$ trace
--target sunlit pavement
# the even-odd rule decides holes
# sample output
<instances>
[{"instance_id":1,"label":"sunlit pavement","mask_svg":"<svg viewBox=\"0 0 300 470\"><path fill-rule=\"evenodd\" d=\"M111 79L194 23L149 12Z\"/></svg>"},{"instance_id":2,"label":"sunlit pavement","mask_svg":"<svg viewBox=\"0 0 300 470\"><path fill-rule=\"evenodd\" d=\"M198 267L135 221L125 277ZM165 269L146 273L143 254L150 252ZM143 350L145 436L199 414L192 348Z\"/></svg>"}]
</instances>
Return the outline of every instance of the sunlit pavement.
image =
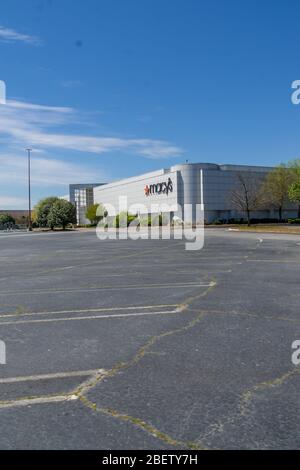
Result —
<instances>
[{"instance_id":1,"label":"sunlit pavement","mask_svg":"<svg viewBox=\"0 0 300 470\"><path fill-rule=\"evenodd\" d=\"M163 449L300 448L300 366L293 365L291 343L300 337L299 295L300 255L300 236L227 232L210 229L206 233L204 250L188 252L182 240L98 240L94 232L0 234L0 339L6 343L7 365L0 365L0 448L5 449Z\"/></svg>"}]
</instances>

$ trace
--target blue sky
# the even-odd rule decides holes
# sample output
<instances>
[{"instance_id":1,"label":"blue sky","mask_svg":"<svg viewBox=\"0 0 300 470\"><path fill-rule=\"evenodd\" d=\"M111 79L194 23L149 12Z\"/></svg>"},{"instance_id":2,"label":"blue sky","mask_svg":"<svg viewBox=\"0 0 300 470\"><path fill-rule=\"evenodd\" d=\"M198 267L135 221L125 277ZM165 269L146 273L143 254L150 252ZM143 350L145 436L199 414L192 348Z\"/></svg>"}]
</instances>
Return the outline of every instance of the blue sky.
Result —
<instances>
[{"instance_id":1,"label":"blue sky","mask_svg":"<svg viewBox=\"0 0 300 470\"><path fill-rule=\"evenodd\" d=\"M300 3L296 0L279 1L259 0L74 0L1 0L0 27L0 79L5 81L7 88L7 104L0 107L0 208L26 208L27 201L25 147L34 148L32 167L34 202L47 195L68 193L67 183L108 181L165 167L184 161L244 164L274 165L300 156L300 108L291 104L291 83L300 78L300 60L298 56Z\"/></svg>"}]
</instances>

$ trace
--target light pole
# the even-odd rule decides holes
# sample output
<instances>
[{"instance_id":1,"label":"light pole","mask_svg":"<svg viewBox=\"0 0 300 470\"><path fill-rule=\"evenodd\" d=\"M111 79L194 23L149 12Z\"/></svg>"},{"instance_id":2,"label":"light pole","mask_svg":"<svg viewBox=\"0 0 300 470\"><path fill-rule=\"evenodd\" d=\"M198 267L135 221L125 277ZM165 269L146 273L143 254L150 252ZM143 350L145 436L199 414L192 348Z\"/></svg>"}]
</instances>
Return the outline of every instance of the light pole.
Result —
<instances>
[{"instance_id":1,"label":"light pole","mask_svg":"<svg viewBox=\"0 0 300 470\"><path fill-rule=\"evenodd\" d=\"M31 153L32 149L28 148L26 150L28 154L28 231L32 231L31 209Z\"/></svg>"}]
</instances>

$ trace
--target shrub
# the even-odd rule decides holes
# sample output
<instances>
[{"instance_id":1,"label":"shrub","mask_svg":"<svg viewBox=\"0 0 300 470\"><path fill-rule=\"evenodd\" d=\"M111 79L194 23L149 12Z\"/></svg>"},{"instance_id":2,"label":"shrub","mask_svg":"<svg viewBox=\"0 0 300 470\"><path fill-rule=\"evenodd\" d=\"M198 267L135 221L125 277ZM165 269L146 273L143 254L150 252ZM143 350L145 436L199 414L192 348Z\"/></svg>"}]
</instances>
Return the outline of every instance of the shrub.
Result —
<instances>
[{"instance_id":1,"label":"shrub","mask_svg":"<svg viewBox=\"0 0 300 470\"><path fill-rule=\"evenodd\" d=\"M139 227L163 226L166 222L162 214L144 215L140 216L126 213L127 212L122 212L113 218L112 226L116 228L127 227L135 222L135 225Z\"/></svg>"},{"instance_id":2,"label":"shrub","mask_svg":"<svg viewBox=\"0 0 300 470\"><path fill-rule=\"evenodd\" d=\"M34 218L35 223L40 227L49 227L48 220L49 214L52 207L55 202L59 201L59 198L55 197L48 197L39 201L34 210L35 215Z\"/></svg>"},{"instance_id":3,"label":"shrub","mask_svg":"<svg viewBox=\"0 0 300 470\"><path fill-rule=\"evenodd\" d=\"M252 220L251 218L251 223L256 224L266 224L273 223L271 224L282 222L281 220L280 222L278 218L253 218Z\"/></svg>"},{"instance_id":4,"label":"shrub","mask_svg":"<svg viewBox=\"0 0 300 470\"><path fill-rule=\"evenodd\" d=\"M288 219L288 223L291 224L300 224L300 218L297 218L293 219Z\"/></svg>"},{"instance_id":5,"label":"shrub","mask_svg":"<svg viewBox=\"0 0 300 470\"><path fill-rule=\"evenodd\" d=\"M0 217L0 225L15 225L15 220L11 215L7 214L1 214Z\"/></svg>"},{"instance_id":6,"label":"shrub","mask_svg":"<svg viewBox=\"0 0 300 470\"><path fill-rule=\"evenodd\" d=\"M86 211L86 218L90 221L92 225L97 225L99 221L101 221L105 216L106 218L107 213L103 205L101 204L92 204Z\"/></svg>"},{"instance_id":7,"label":"shrub","mask_svg":"<svg viewBox=\"0 0 300 470\"><path fill-rule=\"evenodd\" d=\"M228 223L231 224L238 224L240 225L245 224L248 222L246 221L242 218L238 219L234 218L232 218L228 220Z\"/></svg>"},{"instance_id":8,"label":"shrub","mask_svg":"<svg viewBox=\"0 0 300 470\"><path fill-rule=\"evenodd\" d=\"M126 212L122 212L115 217L114 217L112 226L116 228L128 227L133 221L137 220L139 226L139 222L137 218L137 215L130 214Z\"/></svg>"},{"instance_id":9,"label":"shrub","mask_svg":"<svg viewBox=\"0 0 300 470\"><path fill-rule=\"evenodd\" d=\"M224 223L224 221L220 219L217 219L213 221L212 224L213 225L223 225Z\"/></svg>"},{"instance_id":10,"label":"shrub","mask_svg":"<svg viewBox=\"0 0 300 470\"><path fill-rule=\"evenodd\" d=\"M48 226L52 228L57 227L62 227L65 231L66 226L70 224L76 223L76 210L75 206L71 203L63 199L59 199L52 205L48 216L47 223L48 221Z\"/></svg>"}]
</instances>

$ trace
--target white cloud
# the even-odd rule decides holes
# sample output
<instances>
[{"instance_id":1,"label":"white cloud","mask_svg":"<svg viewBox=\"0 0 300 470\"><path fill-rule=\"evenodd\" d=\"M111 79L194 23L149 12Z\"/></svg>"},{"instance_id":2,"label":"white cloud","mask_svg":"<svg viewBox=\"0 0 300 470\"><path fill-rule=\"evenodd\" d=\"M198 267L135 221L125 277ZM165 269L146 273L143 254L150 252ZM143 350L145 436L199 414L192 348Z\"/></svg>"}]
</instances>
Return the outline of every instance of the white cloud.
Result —
<instances>
[{"instance_id":1,"label":"white cloud","mask_svg":"<svg viewBox=\"0 0 300 470\"><path fill-rule=\"evenodd\" d=\"M31 179L33 186L66 186L70 183L77 183L89 181L93 181L95 177L95 172L86 170L83 166L69 163L61 160L36 157L32 153L31 175ZM8 181L12 188L19 183L25 187L27 183L27 159L24 151L24 157L12 154L0 155L0 165L1 169L0 176L0 182L2 186ZM98 173L98 179L101 179L101 174ZM104 174L102 175L102 180L106 179Z\"/></svg>"},{"instance_id":2,"label":"white cloud","mask_svg":"<svg viewBox=\"0 0 300 470\"><path fill-rule=\"evenodd\" d=\"M25 110L38 111L46 111L54 113L58 113L69 114L75 111L73 108L69 107L57 107L40 105L29 103L24 102L20 101L10 100L5 104L10 107L12 108Z\"/></svg>"},{"instance_id":3,"label":"white cloud","mask_svg":"<svg viewBox=\"0 0 300 470\"><path fill-rule=\"evenodd\" d=\"M164 158L181 155L183 153L182 149L164 140L122 138L118 137L96 136L84 135L81 133L74 134L62 132L63 126L83 122L83 115L81 118L77 111L69 107L56 107L39 105L17 101L7 101L7 105L0 106L0 139L2 134L7 137L10 144L17 144L35 146L44 149L62 149L99 154L115 151L125 151L149 158ZM59 132L56 131L59 126Z\"/></svg>"},{"instance_id":4,"label":"white cloud","mask_svg":"<svg viewBox=\"0 0 300 470\"><path fill-rule=\"evenodd\" d=\"M14 197L9 197L1 196L0 194L0 210L13 209L19 208L19 207L23 208L27 207L28 203L28 200L24 198Z\"/></svg>"},{"instance_id":5,"label":"white cloud","mask_svg":"<svg viewBox=\"0 0 300 470\"><path fill-rule=\"evenodd\" d=\"M37 37L25 34L20 33L12 29L6 28L2 26L0 26L0 41L9 42L21 42L29 44L36 45L40 44L40 40Z\"/></svg>"}]
</instances>

